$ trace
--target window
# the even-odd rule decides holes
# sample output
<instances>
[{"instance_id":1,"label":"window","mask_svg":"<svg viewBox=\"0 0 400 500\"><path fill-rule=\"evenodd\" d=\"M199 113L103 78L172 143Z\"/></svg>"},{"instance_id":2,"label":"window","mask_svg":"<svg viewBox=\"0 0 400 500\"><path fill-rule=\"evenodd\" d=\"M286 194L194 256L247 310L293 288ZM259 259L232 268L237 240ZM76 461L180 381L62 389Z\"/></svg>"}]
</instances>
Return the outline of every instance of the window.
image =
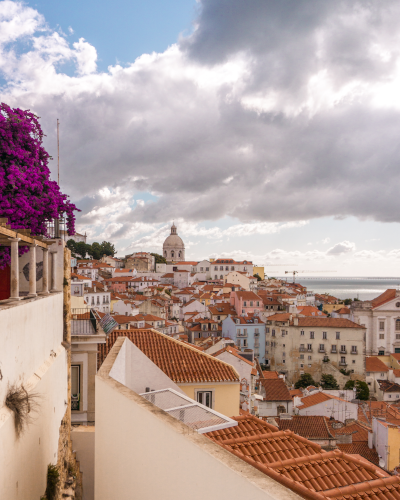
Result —
<instances>
[{"instance_id":1,"label":"window","mask_svg":"<svg viewBox=\"0 0 400 500\"><path fill-rule=\"evenodd\" d=\"M301 354L300 357L300 359L304 359L304 354Z\"/></svg>"},{"instance_id":2,"label":"window","mask_svg":"<svg viewBox=\"0 0 400 500\"><path fill-rule=\"evenodd\" d=\"M312 344L307 344L307 349L308 351L312 351Z\"/></svg>"},{"instance_id":3,"label":"window","mask_svg":"<svg viewBox=\"0 0 400 500\"><path fill-rule=\"evenodd\" d=\"M343 352L346 352L346 346L345 345L341 345L340 349L342 353Z\"/></svg>"},{"instance_id":4,"label":"window","mask_svg":"<svg viewBox=\"0 0 400 500\"><path fill-rule=\"evenodd\" d=\"M324 352L325 351L324 344L320 344L319 346L319 350Z\"/></svg>"},{"instance_id":5,"label":"window","mask_svg":"<svg viewBox=\"0 0 400 500\"><path fill-rule=\"evenodd\" d=\"M71 409L75 411L80 411L80 365L72 365L71 368Z\"/></svg>"},{"instance_id":6,"label":"window","mask_svg":"<svg viewBox=\"0 0 400 500\"><path fill-rule=\"evenodd\" d=\"M206 271L209 271L209 267L206 267Z\"/></svg>"},{"instance_id":7,"label":"window","mask_svg":"<svg viewBox=\"0 0 400 500\"><path fill-rule=\"evenodd\" d=\"M197 402L207 407L212 408L212 391L198 391L197 394Z\"/></svg>"},{"instance_id":8,"label":"window","mask_svg":"<svg viewBox=\"0 0 400 500\"><path fill-rule=\"evenodd\" d=\"M340 339L340 332L336 332L336 339Z\"/></svg>"},{"instance_id":9,"label":"window","mask_svg":"<svg viewBox=\"0 0 400 500\"><path fill-rule=\"evenodd\" d=\"M352 360L352 362L354 365L356 361L354 360Z\"/></svg>"},{"instance_id":10,"label":"window","mask_svg":"<svg viewBox=\"0 0 400 500\"><path fill-rule=\"evenodd\" d=\"M247 347L247 339L244 339L243 342L243 346L246 347Z\"/></svg>"},{"instance_id":11,"label":"window","mask_svg":"<svg viewBox=\"0 0 400 500\"><path fill-rule=\"evenodd\" d=\"M218 270L218 266L215 266L214 269L216 272Z\"/></svg>"},{"instance_id":12,"label":"window","mask_svg":"<svg viewBox=\"0 0 400 500\"><path fill-rule=\"evenodd\" d=\"M396 319L395 324L395 329L396 331L400 331L400 319Z\"/></svg>"},{"instance_id":13,"label":"window","mask_svg":"<svg viewBox=\"0 0 400 500\"><path fill-rule=\"evenodd\" d=\"M303 368L304 366L304 364L300 364L300 368Z\"/></svg>"},{"instance_id":14,"label":"window","mask_svg":"<svg viewBox=\"0 0 400 500\"><path fill-rule=\"evenodd\" d=\"M385 322L383 321L379 321L379 330L382 331L385 329Z\"/></svg>"},{"instance_id":15,"label":"window","mask_svg":"<svg viewBox=\"0 0 400 500\"><path fill-rule=\"evenodd\" d=\"M244 306L245 308L247 304L247 303L245 300L243 304Z\"/></svg>"},{"instance_id":16,"label":"window","mask_svg":"<svg viewBox=\"0 0 400 500\"><path fill-rule=\"evenodd\" d=\"M234 271L235 270L234 266L231 266L231 271Z\"/></svg>"},{"instance_id":17,"label":"window","mask_svg":"<svg viewBox=\"0 0 400 500\"><path fill-rule=\"evenodd\" d=\"M341 357L341 364L346 364L346 358L345 357Z\"/></svg>"},{"instance_id":18,"label":"window","mask_svg":"<svg viewBox=\"0 0 400 500\"><path fill-rule=\"evenodd\" d=\"M223 271L224 267L223 269L223 266L220 266L220 271Z\"/></svg>"},{"instance_id":19,"label":"window","mask_svg":"<svg viewBox=\"0 0 400 500\"><path fill-rule=\"evenodd\" d=\"M272 329L272 336L275 337L275 331L276 330Z\"/></svg>"},{"instance_id":20,"label":"window","mask_svg":"<svg viewBox=\"0 0 400 500\"><path fill-rule=\"evenodd\" d=\"M300 335L303 336L304 336L305 333L304 330L301 330Z\"/></svg>"},{"instance_id":21,"label":"window","mask_svg":"<svg viewBox=\"0 0 400 500\"><path fill-rule=\"evenodd\" d=\"M266 333L270 333L270 329L268 326L266 329Z\"/></svg>"},{"instance_id":22,"label":"window","mask_svg":"<svg viewBox=\"0 0 400 500\"><path fill-rule=\"evenodd\" d=\"M220 279L223 279L223 275L220 275Z\"/></svg>"},{"instance_id":23,"label":"window","mask_svg":"<svg viewBox=\"0 0 400 500\"><path fill-rule=\"evenodd\" d=\"M250 301L250 306L253 307L253 301Z\"/></svg>"},{"instance_id":24,"label":"window","mask_svg":"<svg viewBox=\"0 0 400 500\"><path fill-rule=\"evenodd\" d=\"M259 301L257 301L257 307L259 307L260 303L259 305Z\"/></svg>"},{"instance_id":25,"label":"window","mask_svg":"<svg viewBox=\"0 0 400 500\"><path fill-rule=\"evenodd\" d=\"M225 266L225 270L228 271L229 271L229 266Z\"/></svg>"},{"instance_id":26,"label":"window","mask_svg":"<svg viewBox=\"0 0 400 500\"><path fill-rule=\"evenodd\" d=\"M266 341L266 346L269 346L269 341Z\"/></svg>"},{"instance_id":27,"label":"window","mask_svg":"<svg viewBox=\"0 0 400 500\"><path fill-rule=\"evenodd\" d=\"M385 374L383 373L379 374L382 376L380 377L384 377Z\"/></svg>"},{"instance_id":28,"label":"window","mask_svg":"<svg viewBox=\"0 0 400 500\"><path fill-rule=\"evenodd\" d=\"M353 353L357 353L357 346L351 346L351 352Z\"/></svg>"},{"instance_id":29,"label":"window","mask_svg":"<svg viewBox=\"0 0 400 500\"><path fill-rule=\"evenodd\" d=\"M247 328L243 328L245 329L243 330L244 334L247 334Z\"/></svg>"},{"instance_id":30,"label":"window","mask_svg":"<svg viewBox=\"0 0 400 500\"><path fill-rule=\"evenodd\" d=\"M400 340L400 334L396 334L396 340Z\"/></svg>"},{"instance_id":31,"label":"window","mask_svg":"<svg viewBox=\"0 0 400 500\"><path fill-rule=\"evenodd\" d=\"M379 339L383 340L385 337L385 335L383 334L379 334Z\"/></svg>"},{"instance_id":32,"label":"window","mask_svg":"<svg viewBox=\"0 0 400 500\"><path fill-rule=\"evenodd\" d=\"M314 332L310 332L310 339L314 339Z\"/></svg>"},{"instance_id":33,"label":"window","mask_svg":"<svg viewBox=\"0 0 400 500\"><path fill-rule=\"evenodd\" d=\"M383 350L379 350L378 352L378 356L382 356L385 355L385 351Z\"/></svg>"},{"instance_id":34,"label":"window","mask_svg":"<svg viewBox=\"0 0 400 500\"><path fill-rule=\"evenodd\" d=\"M241 335L239 334L241 334L241 330L239 327L237 330L237 334Z\"/></svg>"},{"instance_id":35,"label":"window","mask_svg":"<svg viewBox=\"0 0 400 500\"><path fill-rule=\"evenodd\" d=\"M255 333L258 334L259 332L259 328L255 328Z\"/></svg>"},{"instance_id":36,"label":"window","mask_svg":"<svg viewBox=\"0 0 400 500\"><path fill-rule=\"evenodd\" d=\"M284 359L283 358L282 363L285 363L287 361Z\"/></svg>"},{"instance_id":37,"label":"window","mask_svg":"<svg viewBox=\"0 0 400 500\"><path fill-rule=\"evenodd\" d=\"M308 360L311 360L312 358L313 357L309 355L308 358ZM310 364L309 366L311 366Z\"/></svg>"},{"instance_id":38,"label":"window","mask_svg":"<svg viewBox=\"0 0 400 500\"><path fill-rule=\"evenodd\" d=\"M322 336L323 334L323 337L322 337L325 341L327 338L327 332L323 332Z\"/></svg>"},{"instance_id":39,"label":"window","mask_svg":"<svg viewBox=\"0 0 400 500\"><path fill-rule=\"evenodd\" d=\"M214 279L217 279L217 275L215 275Z\"/></svg>"},{"instance_id":40,"label":"window","mask_svg":"<svg viewBox=\"0 0 400 500\"><path fill-rule=\"evenodd\" d=\"M337 351L337 346L336 345L332 345L331 347L332 351L332 353L336 353Z\"/></svg>"}]
</instances>

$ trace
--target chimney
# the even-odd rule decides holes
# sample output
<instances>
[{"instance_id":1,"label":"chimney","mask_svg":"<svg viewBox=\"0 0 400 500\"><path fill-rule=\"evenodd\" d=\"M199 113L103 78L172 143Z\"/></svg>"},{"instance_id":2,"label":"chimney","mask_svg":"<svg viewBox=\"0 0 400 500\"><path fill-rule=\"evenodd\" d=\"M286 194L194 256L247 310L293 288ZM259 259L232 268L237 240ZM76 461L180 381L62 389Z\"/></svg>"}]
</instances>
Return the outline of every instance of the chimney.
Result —
<instances>
[{"instance_id":1,"label":"chimney","mask_svg":"<svg viewBox=\"0 0 400 500\"><path fill-rule=\"evenodd\" d=\"M296 318L293 318L293 322L294 326L298 326L298 317L294 317Z\"/></svg>"}]
</instances>

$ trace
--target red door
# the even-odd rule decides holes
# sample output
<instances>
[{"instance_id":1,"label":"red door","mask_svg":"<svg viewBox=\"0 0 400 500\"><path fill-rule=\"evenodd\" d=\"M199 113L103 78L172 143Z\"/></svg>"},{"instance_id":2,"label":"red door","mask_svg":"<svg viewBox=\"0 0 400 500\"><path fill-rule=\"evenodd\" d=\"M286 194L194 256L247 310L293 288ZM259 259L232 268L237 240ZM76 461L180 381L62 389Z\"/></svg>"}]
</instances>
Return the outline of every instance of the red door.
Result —
<instances>
[{"instance_id":1,"label":"red door","mask_svg":"<svg viewBox=\"0 0 400 500\"><path fill-rule=\"evenodd\" d=\"M10 297L11 290L10 283L10 266L6 266L4 269L0 269L0 300L9 299Z\"/></svg>"}]
</instances>

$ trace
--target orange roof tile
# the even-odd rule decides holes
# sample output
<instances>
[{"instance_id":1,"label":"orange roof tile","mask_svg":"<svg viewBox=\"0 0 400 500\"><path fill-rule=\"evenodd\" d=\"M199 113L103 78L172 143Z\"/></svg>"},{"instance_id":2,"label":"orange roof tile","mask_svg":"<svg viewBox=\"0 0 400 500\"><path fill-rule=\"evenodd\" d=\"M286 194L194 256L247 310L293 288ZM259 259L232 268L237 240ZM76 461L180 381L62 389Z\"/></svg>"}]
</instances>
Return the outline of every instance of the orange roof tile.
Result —
<instances>
[{"instance_id":1,"label":"orange roof tile","mask_svg":"<svg viewBox=\"0 0 400 500\"><path fill-rule=\"evenodd\" d=\"M277 421L280 430L290 430L299 435L309 439L334 439L334 436L328 427L325 416L310 416L296 415L289 419L282 419L278 418Z\"/></svg>"},{"instance_id":2,"label":"orange roof tile","mask_svg":"<svg viewBox=\"0 0 400 500\"><path fill-rule=\"evenodd\" d=\"M320 446L288 430L282 431L271 425L261 422L256 417L245 414L234 418L238 422L238 426L204 434L209 438L236 456L303 497L310 500L324 500L328 499L345 500L400 500L400 478L389 474L363 459L352 456L337 450L324 453Z\"/></svg>"},{"instance_id":3,"label":"orange roof tile","mask_svg":"<svg viewBox=\"0 0 400 500\"><path fill-rule=\"evenodd\" d=\"M128 338L171 379L176 383L216 382L231 381L239 382L239 377L236 371L231 365L198 350L191 346L174 339L154 330L147 331L137 330L115 330L109 334L106 344L99 344L98 360L99 366L101 365L110 350L119 336L124 336Z\"/></svg>"},{"instance_id":4,"label":"orange roof tile","mask_svg":"<svg viewBox=\"0 0 400 500\"><path fill-rule=\"evenodd\" d=\"M267 380L263 378L260 381L264 388L265 392L264 400L269 401L292 401L292 398L287 387L285 383L282 378L274 379L269 379Z\"/></svg>"},{"instance_id":5,"label":"orange roof tile","mask_svg":"<svg viewBox=\"0 0 400 500\"><path fill-rule=\"evenodd\" d=\"M396 298L396 289L388 289L380 295L371 301L372 303L372 308L375 308L380 306L387 302L388 302Z\"/></svg>"},{"instance_id":6,"label":"orange roof tile","mask_svg":"<svg viewBox=\"0 0 400 500\"><path fill-rule=\"evenodd\" d=\"M325 318L307 317L303 318L299 317L298 320L298 326L305 327L313 326L318 327L324 327L347 328L353 328L364 329L366 328L348 319L342 318L333 318L329 317Z\"/></svg>"},{"instance_id":7,"label":"orange roof tile","mask_svg":"<svg viewBox=\"0 0 400 500\"><path fill-rule=\"evenodd\" d=\"M277 371L270 371L266 370L262 372L264 380L265 379L278 379L279 377L279 375Z\"/></svg>"},{"instance_id":8,"label":"orange roof tile","mask_svg":"<svg viewBox=\"0 0 400 500\"><path fill-rule=\"evenodd\" d=\"M230 346L225 346L225 347L218 351L212 354L214 357L218 357L221 354L225 352L227 352L232 355L236 357L242 361L246 362L248 364L253 367L253 363L246 359L241 356L240 355L237 349L235 349Z\"/></svg>"},{"instance_id":9,"label":"orange roof tile","mask_svg":"<svg viewBox=\"0 0 400 500\"><path fill-rule=\"evenodd\" d=\"M374 356L368 356L370 357L366 357L366 371L369 372L387 372L390 370L389 369L378 357Z\"/></svg>"}]
</instances>

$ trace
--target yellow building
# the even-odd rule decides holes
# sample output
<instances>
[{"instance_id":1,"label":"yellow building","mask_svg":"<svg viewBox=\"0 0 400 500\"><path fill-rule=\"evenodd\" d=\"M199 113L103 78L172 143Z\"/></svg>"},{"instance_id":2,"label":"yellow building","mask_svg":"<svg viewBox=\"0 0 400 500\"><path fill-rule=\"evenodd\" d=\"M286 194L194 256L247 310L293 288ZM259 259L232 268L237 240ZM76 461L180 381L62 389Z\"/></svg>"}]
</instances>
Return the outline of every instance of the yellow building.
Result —
<instances>
[{"instance_id":1,"label":"yellow building","mask_svg":"<svg viewBox=\"0 0 400 500\"><path fill-rule=\"evenodd\" d=\"M258 266L254 266L253 269L253 275L259 274L258 275L263 281L265 277L264 267Z\"/></svg>"},{"instance_id":2,"label":"yellow building","mask_svg":"<svg viewBox=\"0 0 400 500\"><path fill-rule=\"evenodd\" d=\"M99 359L102 363L118 338L122 336L126 337L135 345L170 379L171 383L175 384L188 396L198 402L228 417L238 415L240 408L240 381L238 372L229 364L201 351L190 345L174 339L155 330L136 330L115 330L109 334L106 344L100 345ZM151 378L147 372L151 368L144 368L142 373L135 377L148 377L151 390Z\"/></svg>"}]
</instances>

